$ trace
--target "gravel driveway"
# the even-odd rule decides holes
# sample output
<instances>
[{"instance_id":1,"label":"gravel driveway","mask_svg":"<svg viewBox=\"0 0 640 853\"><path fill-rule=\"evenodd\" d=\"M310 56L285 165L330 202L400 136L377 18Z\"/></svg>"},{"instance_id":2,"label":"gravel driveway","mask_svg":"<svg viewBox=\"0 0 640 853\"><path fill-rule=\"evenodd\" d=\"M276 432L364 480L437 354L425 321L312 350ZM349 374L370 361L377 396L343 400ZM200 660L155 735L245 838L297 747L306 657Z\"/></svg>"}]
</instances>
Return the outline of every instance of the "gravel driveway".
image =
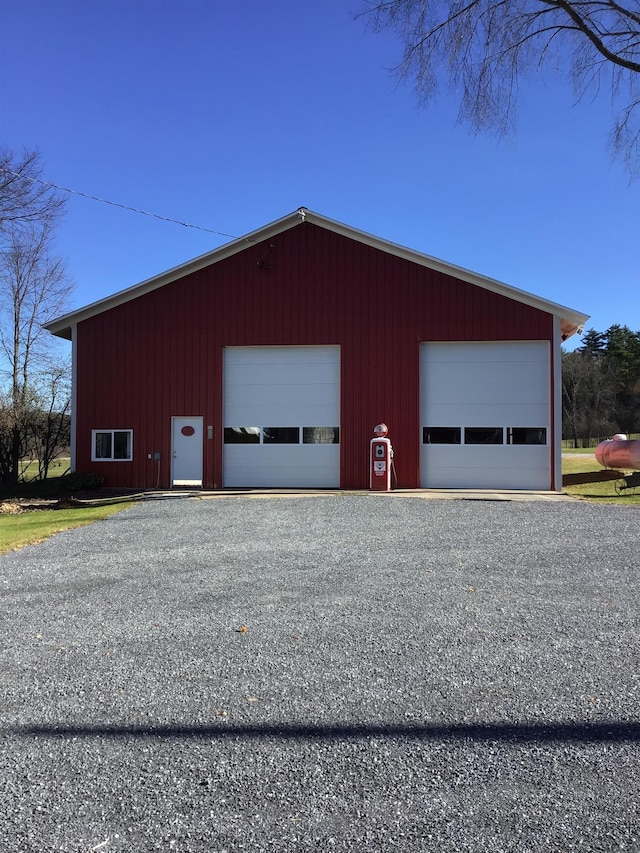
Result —
<instances>
[{"instance_id":1,"label":"gravel driveway","mask_svg":"<svg viewBox=\"0 0 640 853\"><path fill-rule=\"evenodd\" d=\"M2 649L0 681L0 848L4 853L66 851L279 851L474 851L640 851L640 644L639 635L640 513L636 508L570 503L499 503L334 495L322 497L179 499L141 503L104 521L0 558Z\"/></svg>"}]
</instances>

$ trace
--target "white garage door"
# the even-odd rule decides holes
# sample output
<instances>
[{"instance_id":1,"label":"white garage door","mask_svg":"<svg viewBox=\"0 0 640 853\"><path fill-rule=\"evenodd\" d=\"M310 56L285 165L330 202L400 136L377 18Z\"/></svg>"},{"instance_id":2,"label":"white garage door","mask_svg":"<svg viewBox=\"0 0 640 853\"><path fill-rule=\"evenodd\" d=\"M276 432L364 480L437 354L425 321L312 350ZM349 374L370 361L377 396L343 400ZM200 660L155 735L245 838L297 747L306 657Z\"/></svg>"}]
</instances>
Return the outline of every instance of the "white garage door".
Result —
<instances>
[{"instance_id":1,"label":"white garage door","mask_svg":"<svg viewBox=\"0 0 640 853\"><path fill-rule=\"evenodd\" d=\"M223 453L223 478L225 487L282 487L337 488L340 483L340 453L339 440L340 406L339 401L340 349L336 345L302 347L229 347L224 350Z\"/></svg>"},{"instance_id":2,"label":"white garage door","mask_svg":"<svg viewBox=\"0 0 640 853\"><path fill-rule=\"evenodd\" d=\"M550 489L551 485L551 450L549 346L547 342L427 343L421 345L421 485L426 488Z\"/></svg>"}]
</instances>

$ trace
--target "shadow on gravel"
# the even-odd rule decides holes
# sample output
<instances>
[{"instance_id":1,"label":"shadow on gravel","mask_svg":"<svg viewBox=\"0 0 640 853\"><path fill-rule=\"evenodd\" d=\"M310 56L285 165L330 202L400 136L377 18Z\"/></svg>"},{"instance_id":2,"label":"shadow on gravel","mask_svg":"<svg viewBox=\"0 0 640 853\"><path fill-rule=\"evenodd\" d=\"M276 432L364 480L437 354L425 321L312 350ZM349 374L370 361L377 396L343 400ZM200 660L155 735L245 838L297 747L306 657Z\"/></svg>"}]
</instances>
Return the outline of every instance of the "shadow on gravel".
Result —
<instances>
[{"instance_id":1,"label":"shadow on gravel","mask_svg":"<svg viewBox=\"0 0 640 853\"><path fill-rule=\"evenodd\" d=\"M141 726L129 725L31 726L15 727L4 731L15 737L118 738L203 739L216 740L274 738L288 740L306 739L314 741L331 740L351 740L382 737L392 739L403 739L423 741L502 741L514 743L537 742L572 742L577 743L640 742L640 722L568 722L546 724L499 724L405 725L381 724L327 725L283 724L229 725L177 725Z\"/></svg>"}]
</instances>

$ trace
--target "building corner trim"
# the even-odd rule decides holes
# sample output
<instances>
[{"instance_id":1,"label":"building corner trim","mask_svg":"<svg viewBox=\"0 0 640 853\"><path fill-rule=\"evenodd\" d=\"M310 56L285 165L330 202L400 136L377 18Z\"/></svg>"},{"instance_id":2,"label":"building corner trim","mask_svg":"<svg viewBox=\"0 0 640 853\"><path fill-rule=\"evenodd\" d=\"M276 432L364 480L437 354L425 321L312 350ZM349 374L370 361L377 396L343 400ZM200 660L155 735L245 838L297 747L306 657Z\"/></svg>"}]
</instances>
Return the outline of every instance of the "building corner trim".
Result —
<instances>
[{"instance_id":1,"label":"building corner trim","mask_svg":"<svg viewBox=\"0 0 640 853\"><path fill-rule=\"evenodd\" d=\"M552 427L553 431L552 438L552 489L559 493L562 491L562 379L561 318L555 314L553 321L552 356L552 408L553 416Z\"/></svg>"},{"instance_id":2,"label":"building corner trim","mask_svg":"<svg viewBox=\"0 0 640 853\"><path fill-rule=\"evenodd\" d=\"M76 435L77 417L77 323L71 325L71 334L72 350L71 354L72 362L72 378L71 401L71 422L70 426L71 430L70 443L70 472L76 472L76 457L77 439Z\"/></svg>"}]
</instances>

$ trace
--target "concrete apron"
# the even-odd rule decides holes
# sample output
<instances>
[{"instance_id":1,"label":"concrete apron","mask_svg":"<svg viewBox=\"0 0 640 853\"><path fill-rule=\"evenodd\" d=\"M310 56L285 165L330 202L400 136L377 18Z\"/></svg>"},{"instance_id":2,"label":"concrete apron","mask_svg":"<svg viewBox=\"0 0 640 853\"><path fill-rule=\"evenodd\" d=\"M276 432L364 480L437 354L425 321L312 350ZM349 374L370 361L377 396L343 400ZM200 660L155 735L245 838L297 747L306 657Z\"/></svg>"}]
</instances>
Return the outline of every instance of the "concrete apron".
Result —
<instances>
[{"instance_id":1,"label":"concrete apron","mask_svg":"<svg viewBox=\"0 0 640 853\"><path fill-rule=\"evenodd\" d=\"M554 502L563 501L573 501L578 500L567 494L549 491L511 490L435 489L396 489L389 492L373 492L366 490L333 490L257 488L253 489L231 489L211 491L199 490L176 490L145 493L145 499L164 499L178 497L186 497L204 500L233 497L252 499L334 496L357 495L375 498L417 498L428 500L512 501L517 502L540 501Z\"/></svg>"}]
</instances>

